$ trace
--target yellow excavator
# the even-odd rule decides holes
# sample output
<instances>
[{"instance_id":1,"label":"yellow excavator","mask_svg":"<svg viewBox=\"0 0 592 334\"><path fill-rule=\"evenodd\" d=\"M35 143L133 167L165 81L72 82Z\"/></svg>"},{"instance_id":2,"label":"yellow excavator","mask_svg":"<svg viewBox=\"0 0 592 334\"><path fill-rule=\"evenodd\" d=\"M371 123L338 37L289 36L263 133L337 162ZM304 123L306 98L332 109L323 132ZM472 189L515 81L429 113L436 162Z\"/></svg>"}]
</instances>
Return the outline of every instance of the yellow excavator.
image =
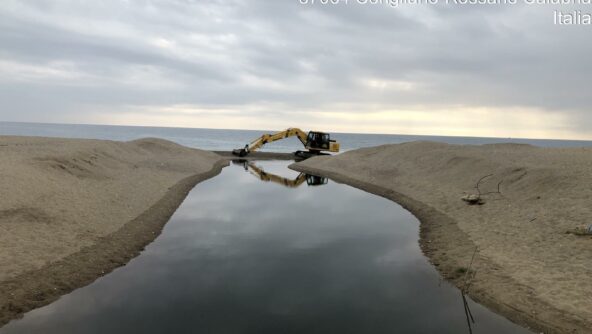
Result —
<instances>
[{"instance_id":1,"label":"yellow excavator","mask_svg":"<svg viewBox=\"0 0 592 334\"><path fill-rule=\"evenodd\" d=\"M298 151L294 153L298 156L307 158L311 156L322 154L322 152L339 152L340 147L339 143L331 139L329 134L316 131L311 131L307 133L297 128L289 128L289 129L272 134L265 134L248 144L243 148L233 150L233 154L242 157L261 148L265 144L290 137L296 136L308 151Z\"/></svg>"},{"instance_id":2,"label":"yellow excavator","mask_svg":"<svg viewBox=\"0 0 592 334\"><path fill-rule=\"evenodd\" d=\"M262 181L275 183L290 188L296 188L306 182L308 186L317 186L324 185L328 183L328 178L302 173L300 173L295 179L290 179L267 172L253 163L245 160L241 160L237 161L233 161L233 163L238 164L242 164L245 170L247 170L253 175L258 178Z\"/></svg>"}]
</instances>

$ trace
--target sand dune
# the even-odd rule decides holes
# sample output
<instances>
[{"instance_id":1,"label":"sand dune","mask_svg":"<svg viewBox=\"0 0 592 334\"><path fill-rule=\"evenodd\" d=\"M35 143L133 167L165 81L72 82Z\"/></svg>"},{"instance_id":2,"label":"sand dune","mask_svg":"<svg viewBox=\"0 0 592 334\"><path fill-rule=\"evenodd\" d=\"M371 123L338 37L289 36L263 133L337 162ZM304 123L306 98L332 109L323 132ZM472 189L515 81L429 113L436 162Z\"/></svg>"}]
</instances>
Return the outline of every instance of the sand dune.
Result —
<instances>
[{"instance_id":1,"label":"sand dune","mask_svg":"<svg viewBox=\"0 0 592 334\"><path fill-rule=\"evenodd\" d=\"M84 284L124 263L155 237L190 189L200 180L215 175L225 163L214 153L187 148L160 139L145 139L129 142L38 138L34 137L0 137L0 278L0 325L16 315L49 302L58 296Z\"/></svg>"},{"instance_id":2,"label":"sand dune","mask_svg":"<svg viewBox=\"0 0 592 334\"><path fill-rule=\"evenodd\" d=\"M417 142L355 150L333 157L317 157L291 166L292 168L321 174L395 200L409 209L422 221L421 232L422 248L442 273L459 285L463 284L462 268L467 267L474 249L478 246L478 255L473 267L476 273L469 291L474 298L514 320L547 332L592 333L592 237L565 233L579 226L592 224L592 148L541 148L525 145L506 144L477 146L460 146L426 142ZM467 193L476 193L475 185L481 177L493 174L482 182L481 191L493 193L483 196L485 205L469 206L460 199ZM501 194L496 194L499 182Z\"/></svg>"}]
</instances>

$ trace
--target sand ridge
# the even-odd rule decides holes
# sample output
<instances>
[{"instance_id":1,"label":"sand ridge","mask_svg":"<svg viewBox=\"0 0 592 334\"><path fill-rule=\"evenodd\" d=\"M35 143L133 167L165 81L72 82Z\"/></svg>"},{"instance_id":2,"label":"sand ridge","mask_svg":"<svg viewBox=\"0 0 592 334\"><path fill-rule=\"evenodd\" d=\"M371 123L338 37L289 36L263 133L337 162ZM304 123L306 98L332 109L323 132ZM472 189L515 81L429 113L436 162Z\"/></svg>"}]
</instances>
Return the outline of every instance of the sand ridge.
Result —
<instances>
[{"instance_id":1,"label":"sand ridge","mask_svg":"<svg viewBox=\"0 0 592 334\"><path fill-rule=\"evenodd\" d=\"M0 136L0 269L0 325L26 311L46 304L63 294L88 283L127 262L158 235L162 227L195 184L204 179L216 175L227 162L215 153L187 148L164 140L150 138L127 142L92 140Z\"/></svg>"},{"instance_id":2,"label":"sand ridge","mask_svg":"<svg viewBox=\"0 0 592 334\"><path fill-rule=\"evenodd\" d=\"M413 212L422 222L421 230L422 248L443 274L460 285L462 281L456 273L458 269L468 265L474 247L478 246L478 258L474 265L476 273L470 292L473 297L513 320L550 333L554 332L587 333L592 332L592 291L592 238L564 233L575 227L591 223L592 211L592 148L540 148L527 145L503 144L476 146L455 145L427 142L415 142L354 150L332 157L318 157L290 166L295 169L324 175L395 200ZM500 182L501 193L484 196L485 204L481 206L469 206L460 199L465 193L475 193L475 184L480 178L493 173L482 183L482 192L496 192Z\"/></svg>"}]
</instances>

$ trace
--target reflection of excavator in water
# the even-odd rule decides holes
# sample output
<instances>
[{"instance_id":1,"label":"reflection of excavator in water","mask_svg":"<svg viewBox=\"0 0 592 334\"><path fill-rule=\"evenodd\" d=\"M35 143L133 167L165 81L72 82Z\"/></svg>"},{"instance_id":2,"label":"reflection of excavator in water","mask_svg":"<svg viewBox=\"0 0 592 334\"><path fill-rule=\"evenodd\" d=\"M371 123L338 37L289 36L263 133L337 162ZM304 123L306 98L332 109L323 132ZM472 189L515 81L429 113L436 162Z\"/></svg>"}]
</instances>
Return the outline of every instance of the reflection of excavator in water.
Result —
<instances>
[{"instance_id":1,"label":"reflection of excavator in water","mask_svg":"<svg viewBox=\"0 0 592 334\"><path fill-rule=\"evenodd\" d=\"M324 154L323 151L334 152L339 152L340 144L334 140L331 140L329 134L321 132L313 131L308 132L308 134L297 128L289 128L289 129L272 134L265 134L248 144L244 148L233 150L233 154L243 157L257 150L268 143L294 136L297 137L308 151L299 151L295 152L296 155L303 158L307 158L315 155Z\"/></svg>"},{"instance_id":2,"label":"reflection of excavator in water","mask_svg":"<svg viewBox=\"0 0 592 334\"><path fill-rule=\"evenodd\" d=\"M323 177L302 173L301 173L294 179L290 179L286 178L270 173L266 172L261 168L255 165L254 163L243 160L232 161L237 164L242 164L245 169L258 178L263 181L276 183L290 188L295 188L301 186L305 181L308 186L315 186L324 185L328 183L328 179Z\"/></svg>"}]
</instances>

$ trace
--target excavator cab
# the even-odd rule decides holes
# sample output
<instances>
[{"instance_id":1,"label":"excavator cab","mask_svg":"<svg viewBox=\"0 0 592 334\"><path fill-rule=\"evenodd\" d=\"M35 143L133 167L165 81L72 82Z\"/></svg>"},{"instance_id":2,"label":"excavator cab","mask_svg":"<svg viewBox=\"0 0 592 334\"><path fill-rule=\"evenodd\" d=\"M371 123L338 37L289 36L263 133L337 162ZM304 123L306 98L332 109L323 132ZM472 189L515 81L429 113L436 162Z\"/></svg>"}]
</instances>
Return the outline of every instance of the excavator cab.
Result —
<instances>
[{"instance_id":1,"label":"excavator cab","mask_svg":"<svg viewBox=\"0 0 592 334\"><path fill-rule=\"evenodd\" d=\"M330 139L330 135L326 133L318 132L314 131L310 131L307 137L306 148L310 150L329 150L331 141Z\"/></svg>"}]
</instances>

